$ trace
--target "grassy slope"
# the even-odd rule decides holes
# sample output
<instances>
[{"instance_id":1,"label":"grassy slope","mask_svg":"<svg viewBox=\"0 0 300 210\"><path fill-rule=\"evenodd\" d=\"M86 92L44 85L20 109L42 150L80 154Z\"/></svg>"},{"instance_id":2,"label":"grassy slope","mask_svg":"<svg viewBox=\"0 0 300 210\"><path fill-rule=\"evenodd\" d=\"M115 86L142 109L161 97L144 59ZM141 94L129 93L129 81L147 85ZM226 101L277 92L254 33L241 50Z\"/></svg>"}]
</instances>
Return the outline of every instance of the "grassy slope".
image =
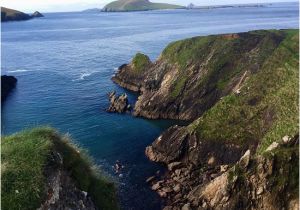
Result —
<instances>
[{"instance_id":1,"label":"grassy slope","mask_svg":"<svg viewBox=\"0 0 300 210\"><path fill-rule=\"evenodd\" d=\"M225 97L209 110L201 117L189 126L190 131L195 131L200 139L205 139L214 141L233 142L244 144L252 143L248 141L260 141L259 153L266 149L273 141L276 141L286 135L293 136L298 130L298 85L299 81L298 76L299 63L298 52L299 40L298 36L299 34L298 30L287 30L285 39L272 54L265 60L263 65L259 72L251 76L245 83L241 89L241 94L235 94L233 93Z\"/></svg>"},{"instance_id":2,"label":"grassy slope","mask_svg":"<svg viewBox=\"0 0 300 210\"><path fill-rule=\"evenodd\" d=\"M3 209L37 209L45 198L46 194L45 190L46 180L43 173L44 167L47 163L47 158L51 152L55 150L62 155L65 168L71 172L71 176L75 181L80 189L86 191L90 194L97 206L101 209L118 209L117 205L114 185L110 182L106 180L93 169L92 169L90 159L83 153L77 153L78 149L69 141L67 137L63 137L58 134L51 128L37 128L32 130L28 130L9 136L2 138L1 146L2 158L1 169L2 183L1 188L2 192L1 203Z\"/></svg>"},{"instance_id":3,"label":"grassy slope","mask_svg":"<svg viewBox=\"0 0 300 210\"><path fill-rule=\"evenodd\" d=\"M115 1L108 4L103 8L109 11L140 11L147 10L166 9L174 9L183 8L183 7L176 5L160 3L154 3L143 0L118 0L120 1Z\"/></svg>"}]
</instances>

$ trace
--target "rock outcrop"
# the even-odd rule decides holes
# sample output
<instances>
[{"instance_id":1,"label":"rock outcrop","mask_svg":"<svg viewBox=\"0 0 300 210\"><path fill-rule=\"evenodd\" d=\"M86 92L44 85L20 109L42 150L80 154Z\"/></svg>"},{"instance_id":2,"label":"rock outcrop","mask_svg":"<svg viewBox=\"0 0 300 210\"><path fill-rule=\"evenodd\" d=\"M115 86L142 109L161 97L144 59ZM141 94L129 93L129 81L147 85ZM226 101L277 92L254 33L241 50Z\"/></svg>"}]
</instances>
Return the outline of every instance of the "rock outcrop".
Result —
<instances>
[{"instance_id":1,"label":"rock outcrop","mask_svg":"<svg viewBox=\"0 0 300 210\"><path fill-rule=\"evenodd\" d=\"M1 77L1 102L5 101L5 100L7 97L15 87L17 82L17 80L14 76L10 76L4 75L2 76Z\"/></svg>"},{"instance_id":2,"label":"rock outcrop","mask_svg":"<svg viewBox=\"0 0 300 210\"><path fill-rule=\"evenodd\" d=\"M45 16L40 13L41 12L36 11L31 15L34 19L35 18L43 17Z\"/></svg>"},{"instance_id":3,"label":"rock outcrop","mask_svg":"<svg viewBox=\"0 0 300 210\"><path fill-rule=\"evenodd\" d=\"M245 33L198 37L171 43L154 63L149 61L145 55L137 55L130 64L122 65L113 80L122 86L141 93L134 107L134 115L153 119L162 118L192 120L188 126L173 126L159 136L145 151L150 160L162 163L168 166L169 170L163 180L151 179L152 187L159 195L167 200L166 209L288 209L289 205L297 206L298 186L298 182L285 180L281 167L288 167L285 172L294 174L292 168L299 168L297 158L292 158L292 162L286 161L286 165L274 166L274 170L267 181L261 179L255 170L272 160L276 162L292 149L280 150L286 147L277 141L281 139L287 143L298 131L298 106L299 62L298 55L299 39L297 30L273 30L271 31L254 31ZM265 188L264 183L273 183L273 179L282 180L293 188L278 187L272 184ZM292 196L280 200L280 195L283 191ZM281 151L277 157L268 157L277 151ZM145 63L144 68L140 65L137 70L135 63ZM143 62L138 62L136 57L140 57ZM293 151L289 157L297 155ZM246 182L239 182L244 177ZM243 175L240 178L233 174Z\"/></svg>"},{"instance_id":4,"label":"rock outcrop","mask_svg":"<svg viewBox=\"0 0 300 210\"><path fill-rule=\"evenodd\" d=\"M109 112L114 112L123 113L131 110L131 107L129 103L128 102L128 98L126 94L123 94L119 96L117 96L115 91L114 91L109 94L110 105L108 109L106 110Z\"/></svg>"}]
</instances>

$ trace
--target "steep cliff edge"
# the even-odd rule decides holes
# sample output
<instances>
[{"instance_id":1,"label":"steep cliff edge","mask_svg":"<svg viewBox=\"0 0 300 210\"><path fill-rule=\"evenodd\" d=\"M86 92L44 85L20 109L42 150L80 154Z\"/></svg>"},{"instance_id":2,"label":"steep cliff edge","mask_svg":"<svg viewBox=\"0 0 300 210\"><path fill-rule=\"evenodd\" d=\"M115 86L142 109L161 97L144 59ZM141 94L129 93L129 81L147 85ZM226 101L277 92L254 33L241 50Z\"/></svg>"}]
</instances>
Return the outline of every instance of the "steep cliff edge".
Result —
<instances>
[{"instance_id":1,"label":"steep cliff edge","mask_svg":"<svg viewBox=\"0 0 300 210\"><path fill-rule=\"evenodd\" d=\"M51 209L88 209L92 210L101 209L118 209L114 184L100 175L84 152L70 142L69 136L61 136L54 129L47 128L36 128L31 130L27 130L8 136L3 137L1 143L1 203L2 209L10 209L14 210L21 209L38 209L42 210Z\"/></svg>"},{"instance_id":2,"label":"steep cliff edge","mask_svg":"<svg viewBox=\"0 0 300 210\"><path fill-rule=\"evenodd\" d=\"M245 33L197 37L172 43L164 50L158 60L153 63L147 61L148 57L139 53L130 64L121 66L118 73L112 79L122 86L135 91L140 90L142 93L135 106L135 115L153 119L162 118L188 120L195 120L224 96L234 92L238 92L242 83L253 74L259 72L269 56L275 51L286 35L287 31L252 31L254 32Z\"/></svg>"},{"instance_id":3,"label":"steep cliff edge","mask_svg":"<svg viewBox=\"0 0 300 210\"><path fill-rule=\"evenodd\" d=\"M297 136L298 129L298 110L299 34L298 30L272 30L268 31L255 31L244 33L201 37L197 37L172 43L165 49L157 61L151 62L137 70L134 57L132 64L122 65L113 80L122 86L141 93L135 106L135 115L150 118L165 118L189 120L194 120L190 125L184 127L174 126L170 128L157 138L152 145L146 148L146 154L150 160L168 164L169 171L162 180L152 182L152 188L169 201L166 209L266 209L261 204L259 196L250 202L242 203L249 198L245 195L252 192L243 181L239 189L245 189L245 193L233 200L236 191L231 191L218 205L203 196L196 201L188 197L196 188L201 191L199 195L205 193L205 186L218 189L220 185L217 178L221 169L222 174L236 163L246 151L250 151L254 159L261 155L272 145L276 145L279 140ZM298 190L294 191L286 190L292 197L281 200L284 204L277 205L272 201L269 209L292 209L287 207L289 202L297 202ZM297 158L292 158L286 165L299 168ZM285 175L278 172L278 167L275 172L277 179L282 180ZM221 197L215 197L217 193L211 193L209 199L216 201ZM269 189L277 193L274 198L280 196L281 191L271 187ZM293 187L298 189L298 184L292 183ZM250 182L250 175L245 178Z\"/></svg>"}]
</instances>

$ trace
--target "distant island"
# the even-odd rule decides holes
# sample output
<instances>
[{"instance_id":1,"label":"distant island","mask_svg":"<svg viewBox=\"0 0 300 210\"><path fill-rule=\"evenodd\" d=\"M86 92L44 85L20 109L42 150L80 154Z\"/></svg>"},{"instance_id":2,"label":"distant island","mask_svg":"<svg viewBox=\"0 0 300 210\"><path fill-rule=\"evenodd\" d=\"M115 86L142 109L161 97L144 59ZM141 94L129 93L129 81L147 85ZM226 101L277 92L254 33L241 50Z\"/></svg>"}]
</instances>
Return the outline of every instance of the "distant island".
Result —
<instances>
[{"instance_id":1,"label":"distant island","mask_svg":"<svg viewBox=\"0 0 300 210\"><path fill-rule=\"evenodd\" d=\"M4 7L1 7L1 22L14 21L19 21L33 19L31 18L43 17L43 15L39 12L37 11L35 12L31 15L21 12L17 10L12 9Z\"/></svg>"},{"instance_id":2,"label":"distant island","mask_svg":"<svg viewBox=\"0 0 300 210\"><path fill-rule=\"evenodd\" d=\"M236 4L220 5L203 6L199 6L192 4L194 3L191 3L185 8L190 9L212 9L229 8L241 8L256 7L254 8L261 7L265 7L269 5L272 5L270 4L263 3L261 4Z\"/></svg>"},{"instance_id":3,"label":"distant island","mask_svg":"<svg viewBox=\"0 0 300 210\"><path fill-rule=\"evenodd\" d=\"M184 9L185 7L183 6L170 4L162 3L155 3L151 2L148 0L117 0L119 1L114 1L108 4L104 7L102 11L107 12L114 12L137 11L144 11L151 10L170 9Z\"/></svg>"}]
</instances>

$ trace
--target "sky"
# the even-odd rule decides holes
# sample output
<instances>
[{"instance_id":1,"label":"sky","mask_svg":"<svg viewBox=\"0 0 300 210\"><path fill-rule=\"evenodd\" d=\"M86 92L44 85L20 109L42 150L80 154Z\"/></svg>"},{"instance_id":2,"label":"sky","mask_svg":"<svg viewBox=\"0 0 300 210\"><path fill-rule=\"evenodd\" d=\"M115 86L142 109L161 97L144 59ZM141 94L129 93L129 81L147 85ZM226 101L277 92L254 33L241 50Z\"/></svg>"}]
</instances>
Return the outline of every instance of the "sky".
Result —
<instances>
[{"instance_id":1,"label":"sky","mask_svg":"<svg viewBox=\"0 0 300 210\"><path fill-rule=\"evenodd\" d=\"M102 8L106 4L113 0L1 0L1 6L7 7L25 12L31 13L35 11L46 12L53 12L74 11L79 11L90 8ZM286 2L297 1L295 0L150 0L153 2L161 2L166 3L177 4L185 6L192 3L198 6L215 5L233 4L254 3L258 3L281 2Z\"/></svg>"}]
</instances>

